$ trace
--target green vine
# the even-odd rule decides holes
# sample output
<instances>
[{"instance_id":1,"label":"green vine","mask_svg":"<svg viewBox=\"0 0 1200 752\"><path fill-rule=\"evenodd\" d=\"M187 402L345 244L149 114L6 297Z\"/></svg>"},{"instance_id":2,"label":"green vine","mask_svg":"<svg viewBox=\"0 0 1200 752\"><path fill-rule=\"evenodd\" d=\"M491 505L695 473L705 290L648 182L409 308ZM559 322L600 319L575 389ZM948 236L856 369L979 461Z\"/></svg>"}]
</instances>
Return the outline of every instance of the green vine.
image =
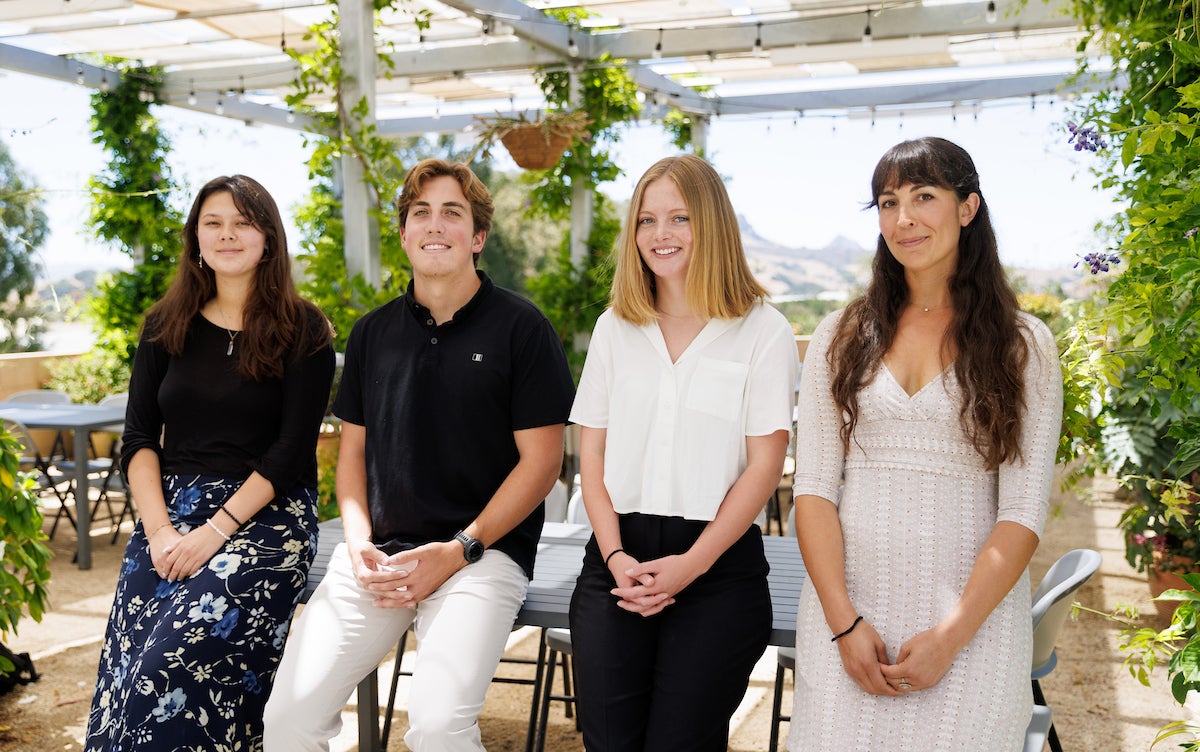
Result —
<instances>
[{"instance_id":1,"label":"green vine","mask_svg":"<svg viewBox=\"0 0 1200 752\"><path fill-rule=\"evenodd\" d=\"M316 43L312 51L287 50L301 70L286 101L292 109L306 113L315 124L307 136L306 145L314 147L308 165L313 188L294 214L301 233L301 247L307 263L307 279L300 284L300 291L328 314L335 327L335 347L343 349L353 323L365 313L402 293L411 277L411 269L401 242L392 202L401 188L405 172L394 141L382 137L374 125L364 122L370 110L366 96L352 102L347 100L336 5L334 9L330 19L311 25L304 39ZM349 156L361 165L373 204L369 210L378 227L382 275L380 287L375 288L360 274L350 275L345 263L345 235L341 201L337 194L334 177L342 157ZM390 77L392 44L377 40L378 62ZM373 4L378 28L378 13L386 9L395 10L405 0L375 0ZM332 112L320 111L308 103L327 97L333 91L335 108ZM414 22L421 30L428 27L429 11L417 11Z\"/></svg>"},{"instance_id":2,"label":"green vine","mask_svg":"<svg viewBox=\"0 0 1200 752\"><path fill-rule=\"evenodd\" d=\"M136 264L132 272L118 272L101 278L86 308L98 334L97 346L126 362L131 361L144 311L164 294L174 269L184 217L169 202L178 187L166 162L171 146L151 110L162 82L160 69L134 67L124 60L107 59L105 64L120 71L120 79L108 91L99 91L91 96L93 141L109 152L107 167L88 182L91 195L90 225L98 238L132 258Z\"/></svg>"}]
</instances>

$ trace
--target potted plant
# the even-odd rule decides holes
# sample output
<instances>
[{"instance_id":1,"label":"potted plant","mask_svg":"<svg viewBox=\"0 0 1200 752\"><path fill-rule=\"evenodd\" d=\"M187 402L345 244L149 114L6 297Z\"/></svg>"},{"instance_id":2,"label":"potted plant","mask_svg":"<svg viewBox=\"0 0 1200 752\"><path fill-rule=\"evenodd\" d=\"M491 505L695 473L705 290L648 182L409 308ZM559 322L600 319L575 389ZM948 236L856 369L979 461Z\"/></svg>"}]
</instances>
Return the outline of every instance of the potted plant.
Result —
<instances>
[{"instance_id":1,"label":"potted plant","mask_svg":"<svg viewBox=\"0 0 1200 752\"><path fill-rule=\"evenodd\" d=\"M552 168L572 144L590 138L589 126L594 122L583 112L576 110L560 110L553 109L543 111L532 117L523 112L513 116L499 116L488 118L476 118L481 124L478 152L481 148L485 159L496 141L502 142L518 166L527 169L543 170Z\"/></svg>"},{"instance_id":2,"label":"potted plant","mask_svg":"<svg viewBox=\"0 0 1200 752\"><path fill-rule=\"evenodd\" d=\"M46 585L50 577L49 563L52 552L41 542L46 538L41 530L42 518L32 474L20 472L21 445L8 431L0 427L0 643L9 633L16 634L17 623L25 611L36 621L40 622L47 605ZM0 678L18 670L18 666L10 659L0 654Z\"/></svg>"}]
</instances>

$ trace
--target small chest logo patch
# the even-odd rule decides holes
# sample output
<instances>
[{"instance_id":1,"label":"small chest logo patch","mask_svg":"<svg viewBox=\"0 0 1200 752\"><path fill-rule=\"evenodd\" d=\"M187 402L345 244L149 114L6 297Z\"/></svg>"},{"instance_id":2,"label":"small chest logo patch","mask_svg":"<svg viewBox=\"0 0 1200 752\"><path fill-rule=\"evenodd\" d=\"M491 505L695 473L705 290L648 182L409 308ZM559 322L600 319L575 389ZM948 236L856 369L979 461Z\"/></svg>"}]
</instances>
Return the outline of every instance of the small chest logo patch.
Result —
<instances>
[{"instance_id":1,"label":"small chest logo patch","mask_svg":"<svg viewBox=\"0 0 1200 752\"><path fill-rule=\"evenodd\" d=\"M471 357L473 362L482 362L483 358L483 353L473 353Z\"/></svg>"}]
</instances>

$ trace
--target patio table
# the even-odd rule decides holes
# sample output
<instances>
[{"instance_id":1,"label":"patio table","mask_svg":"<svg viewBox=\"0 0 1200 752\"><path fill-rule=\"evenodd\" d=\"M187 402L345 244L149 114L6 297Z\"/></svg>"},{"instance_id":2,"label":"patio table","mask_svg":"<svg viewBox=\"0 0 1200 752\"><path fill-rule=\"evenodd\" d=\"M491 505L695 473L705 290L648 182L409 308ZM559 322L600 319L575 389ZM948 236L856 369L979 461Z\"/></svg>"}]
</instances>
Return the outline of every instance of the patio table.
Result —
<instances>
[{"instance_id":1,"label":"patio table","mask_svg":"<svg viewBox=\"0 0 1200 752\"><path fill-rule=\"evenodd\" d=\"M125 416L125 407L118 405L73 404L69 403L47 404L16 402L0 402L0 418L22 422L27 428L63 431L71 431L73 435L73 457L75 461L75 490L83 489L82 504L76 498L77 529L77 563L80 570L90 569L92 565L90 530L91 526L91 509L87 497L89 436L91 432L104 429L115 424L123 423Z\"/></svg>"},{"instance_id":2,"label":"patio table","mask_svg":"<svg viewBox=\"0 0 1200 752\"><path fill-rule=\"evenodd\" d=\"M584 547L592 533L587 525L564 523L545 523L539 543L534 575L515 623L520 626L569 628L568 609L575 582L581 569ZM770 569L768 580L773 606L773 622L769 642L776 646L794 646L796 617L801 589L807 576L795 537L764 536L763 542ZM377 674L373 672L358 685L359 751L364 752L380 752L378 713L379 703ZM311 568L302 601L307 601L327 571L334 549L344 538L340 517L320 524L318 552ZM545 641L540 640L537 686L544 662Z\"/></svg>"}]
</instances>

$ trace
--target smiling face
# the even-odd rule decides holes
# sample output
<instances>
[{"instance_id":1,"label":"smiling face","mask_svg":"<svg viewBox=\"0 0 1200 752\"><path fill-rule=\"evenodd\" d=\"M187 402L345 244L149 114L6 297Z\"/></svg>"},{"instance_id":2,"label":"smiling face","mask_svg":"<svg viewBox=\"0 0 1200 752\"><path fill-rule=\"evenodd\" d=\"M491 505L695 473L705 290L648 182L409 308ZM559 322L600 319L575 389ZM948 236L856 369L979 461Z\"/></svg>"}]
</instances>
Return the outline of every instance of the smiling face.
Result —
<instances>
[{"instance_id":1,"label":"smiling face","mask_svg":"<svg viewBox=\"0 0 1200 752\"><path fill-rule=\"evenodd\" d=\"M962 228L969 224L979 206L978 194L973 193L961 202L952 190L933 186L906 183L882 191L877 200L880 233L893 257L910 273L933 271L949 278L957 267L959 240Z\"/></svg>"},{"instance_id":2,"label":"smiling face","mask_svg":"<svg viewBox=\"0 0 1200 752\"><path fill-rule=\"evenodd\" d=\"M473 255L482 250L486 236L486 232L474 232L471 205L457 180L447 174L425 180L417 197L409 206L401 231L402 242L412 264L414 275L429 278L469 274L475 278Z\"/></svg>"},{"instance_id":3,"label":"smiling face","mask_svg":"<svg viewBox=\"0 0 1200 752\"><path fill-rule=\"evenodd\" d=\"M200 206L196 233L199 249L205 265L212 269L216 276L229 279L253 276L263 257L266 239L263 231L254 225L250 218L242 214L229 191L218 191L209 195Z\"/></svg>"},{"instance_id":4,"label":"smiling face","mask_svg":"<svg viewBox=\"0 0 1200 752\"><path fill-rule=\"evenodd\" d=\"M674 280L681 284L685 282L693 247L693 239L689 210L680 191L673 181L665 177L652 181L646 185L637 219L636 244L642 260L659 281Z\"/></svg>"}]
</instances>

